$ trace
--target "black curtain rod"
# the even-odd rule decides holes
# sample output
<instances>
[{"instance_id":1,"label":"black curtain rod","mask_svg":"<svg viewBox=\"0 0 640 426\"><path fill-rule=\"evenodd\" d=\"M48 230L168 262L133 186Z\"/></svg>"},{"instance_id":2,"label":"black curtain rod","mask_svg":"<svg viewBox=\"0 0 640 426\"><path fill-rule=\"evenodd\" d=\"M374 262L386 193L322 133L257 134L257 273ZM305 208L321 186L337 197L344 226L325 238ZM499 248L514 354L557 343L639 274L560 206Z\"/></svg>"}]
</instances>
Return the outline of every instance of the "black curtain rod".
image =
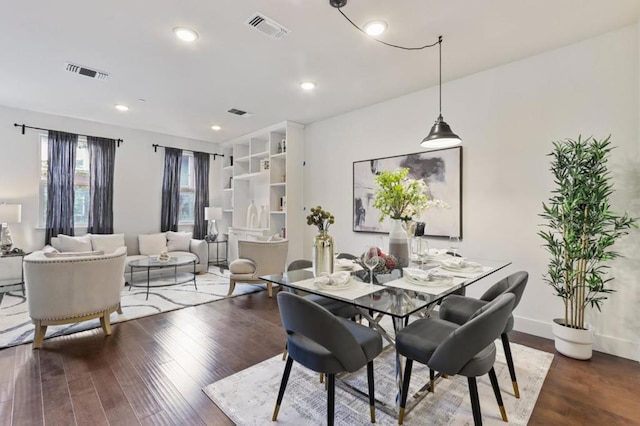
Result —
<instances>
[{"instance_id":1,"label":"black curtain rod","mask_svg":"<svg viewBox=\"0 0 640 426\"><path fill-rule=\"evenodd\" d=\"M157 148L173 148L175 149L174 147L169 147L157 144L152 144L153 148L154 148L154 152L157 152ZM213 156L215 161L217 156L224 157L224 154L212 153L206 153ZM193 152L198 152L196 151L179 148L176 149L182 149L180 150L184 151Z\"/></svg>"},{"instance_id":2,"label":"black curtain rod","mask_svg":"<svg viewBox=\"0 0 640 426\"><path fill-rule=\"evenodd\" d=\"M25 129L30 129L46 131L57 131L59 130L52 129L48 129L37 127L28 126L24 124L20 124L14 123L14 127L21 127L21 131L24 136L25 132ZM117 146L118 148L122 142L123 144L123 139L116 139ZM78 134L80 136L91 137L95 137L97 136L82 134ZM73 133L71 132L65 132L68 133Z\"/></svg>"}]
</instances>

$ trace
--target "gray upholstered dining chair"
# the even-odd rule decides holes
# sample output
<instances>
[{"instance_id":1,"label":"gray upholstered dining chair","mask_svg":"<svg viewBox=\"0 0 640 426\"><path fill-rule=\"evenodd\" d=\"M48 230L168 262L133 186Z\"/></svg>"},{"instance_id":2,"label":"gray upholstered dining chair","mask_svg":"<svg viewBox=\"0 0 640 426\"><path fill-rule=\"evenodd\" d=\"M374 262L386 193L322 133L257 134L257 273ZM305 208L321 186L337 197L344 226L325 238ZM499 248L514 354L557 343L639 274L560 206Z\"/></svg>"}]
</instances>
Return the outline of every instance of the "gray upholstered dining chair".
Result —
<instances>
[{"instance_id":1,"label":"gray upholstered dining chair","mask_svg":"<svg viewBox=\"0 0 640 426\"><path fill-rule=\"evenodd\" d=\"M287 334L288 355L272 419L276 421L294 360L304 366L316 372L327 374L328 378L327 397L327 425L334 425L335 375L341 372L354 372L367 365L367 374L371 422L375 424L375 406L373 361L382 351L382 338L379 332L346 319L337 317L321 306L293 293L280 292L277 298L283 325Z\"/></svg>"},{"instance_id":2,"label":"gray upholstered dining chair","mask_svg":"<svg viewBox=\"0 0 640 426\"><path fill-rule=\"evenodd\" d=\"M238 241L239 258L234 261L229 265L230 275L230 284L228 296L231 296L235 288L236 282L255 284L260 283L266 283L259 277L264 275L281 274L285 271L286 261L288 249L288 240L280 241ZM271 299L272 296L272 282L266 282L268 295Z\"/></svg>"},{"instance_id":3,"label":"gray upholstered dining chair","mask_svg":"<svg viewBox=\"0 0 640 426\"><path fill-rule=\"evenodd\" d=\"M457 324L437 318L425 318L415 321L397 333L396 348L399 354L407 358L404 374L398 423L403 423L412 367L414 361L427 365L431 370L454 376L458 374L467 377L474 421L475 426L482 424L476 377L488 373L503 420L507 420L494 368L496 352L494 340L501 334L511 313L516 298L513 294L507 293L496 298L476 311L471 319L463 325Z\"/></svg>"},{"instance_id":4,"label":"gray upholstered dining chair","mask_svg":"<svg viewBox=\"0 0 640 426\"><path fill-rule=\"evenodd\" d=\"M453 322L457 324L463 324L470 319L477 310L502 294L511 293L515 296L514 310L520 301L528 280L528 273L524 271L519 271L504 278L492 286L478 299L467 297L451 295L445 298L442 303L439 312L439 316L441 319ZM502 342L515 396L516 398L520 397L512 354L507 333L513 329L514 322L513 315L510 315L501 336Z\"/></svg>"}]
</instances>

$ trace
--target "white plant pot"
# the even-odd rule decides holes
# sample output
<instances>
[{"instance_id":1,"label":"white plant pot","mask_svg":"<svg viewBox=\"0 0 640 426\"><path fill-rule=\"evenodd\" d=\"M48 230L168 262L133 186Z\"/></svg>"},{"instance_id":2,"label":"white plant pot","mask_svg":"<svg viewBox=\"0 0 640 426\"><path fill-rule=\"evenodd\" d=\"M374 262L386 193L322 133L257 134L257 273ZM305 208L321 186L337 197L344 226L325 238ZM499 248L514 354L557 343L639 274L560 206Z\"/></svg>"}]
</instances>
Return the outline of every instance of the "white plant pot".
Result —
<instances>
[{"instance_id":1,"label":"white plant pot","mask_svg":"<svg viewBox=\"0 0 640 426\"><path fill-rule=\"evenodd\" d=\"M589 360L592 356L592 349L594 338L594 332L590 324L586 324L587 330L576 329L564 326L564 319L553 319L552 330L555 337L555 347L558 352L566 356L576 359L583 360Z\"/></svg>"}]
</instances>

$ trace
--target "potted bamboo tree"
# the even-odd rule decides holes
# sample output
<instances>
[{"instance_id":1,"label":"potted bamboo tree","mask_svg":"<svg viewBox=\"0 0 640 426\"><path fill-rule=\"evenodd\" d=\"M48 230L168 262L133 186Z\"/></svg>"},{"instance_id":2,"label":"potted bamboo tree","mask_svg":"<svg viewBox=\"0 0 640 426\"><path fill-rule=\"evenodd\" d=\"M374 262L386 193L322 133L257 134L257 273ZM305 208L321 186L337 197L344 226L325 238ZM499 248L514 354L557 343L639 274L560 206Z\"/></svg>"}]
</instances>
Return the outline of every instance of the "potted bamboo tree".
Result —
<instances>
[{"instance_id":1,"label":"potted bamboo tree","mask_svg":"<svg viewBox=\"0 0 640 426\"><path fill-rule=\"evenodd\" d=\"M564 355L579 359L590 359L592 353L593 331L585 319L585 309L589 307L601 310L601 305L608 295L616 290L610 286L613 278L608 272L608 261L620 255L611 248L615 242L633 227L637 227L636 220L625 214L618 214L610 210L609 198L613 191L610 174L607 168L607 162L612 149L610 137L600 140L592 138L553 142L551 169L556 186L548 203L544 203L542 216L546 221L547 230L538 232L545 242L544 246L551 255L547 272L542 278L564 302L564 318L554 319L553 326L556 350Z\"/></svg>"}]
</instances>

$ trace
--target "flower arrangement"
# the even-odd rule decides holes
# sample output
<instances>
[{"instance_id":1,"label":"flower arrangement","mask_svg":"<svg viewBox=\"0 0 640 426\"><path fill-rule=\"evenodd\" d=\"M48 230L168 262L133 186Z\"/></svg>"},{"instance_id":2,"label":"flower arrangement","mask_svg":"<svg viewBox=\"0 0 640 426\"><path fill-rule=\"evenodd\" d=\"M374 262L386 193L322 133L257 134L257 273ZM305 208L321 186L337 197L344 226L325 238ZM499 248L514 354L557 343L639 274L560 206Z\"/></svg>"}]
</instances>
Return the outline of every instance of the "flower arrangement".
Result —
<instances>
[{"instance_id":1,"label":"flower arrangement","mask_svg":"<svg viewBox=\"0 0 640 426\"><path fill-rule=\"evenodd\" d=\"M394 269L398 268L398 259L393 255L383 252L380 248L372 247L371 250L377 250L378 263L373 269L373 274L384 274L389 273ZM355 262L359 264L365 270L369 270L365 263L365 253L363 253Z\"/></svg>"},{"instance_id":2,"label":"flower arrangement","mask_svg":"<svg viewBox=\"0 0 640 426\"><path fill-rule=\"evenodd\" d=\"M306 217L308 225L313 225L317 227L320 232L328 231L330 225L334 223L335 220L333 215L327 211L323 210L321 206L311 207L311 213Z\"/></svg>"},{"instance_id":3,"label":"flower arrangement","mask_svg":"<svg viewBox=\"0 0 640 426\"><path fill-rule=\"evenodd\" d=\"M422 211L432 207L436 207L449 208L450 207L445 201L434 199L429 199L427 192L427 185L423 179L412 179L408 178L409 168L402 168L392 172L388 171L381 172L375 179L377 189L373 206L380 211L380 223L387 217L394 219L399 219L406 222L419 215Z\"/></svg>"}]
</instances>

